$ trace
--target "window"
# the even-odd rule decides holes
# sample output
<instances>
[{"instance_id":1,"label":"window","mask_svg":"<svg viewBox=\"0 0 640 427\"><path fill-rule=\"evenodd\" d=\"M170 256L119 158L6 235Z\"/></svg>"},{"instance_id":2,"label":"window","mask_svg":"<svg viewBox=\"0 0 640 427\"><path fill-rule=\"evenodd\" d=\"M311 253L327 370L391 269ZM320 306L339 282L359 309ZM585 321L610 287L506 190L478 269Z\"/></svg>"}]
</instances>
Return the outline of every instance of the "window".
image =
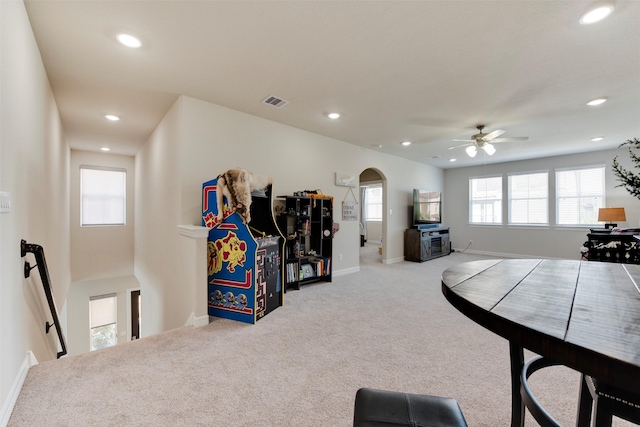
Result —
<instances>
[{"instance_id":1,"label":"window","mask_svg":"<svg viewBox=\"0 0 640 427\"><path fill-rule=\"evenodd\" d=\"M117 315L116 294L103 295L90 297L90 351L112 346L117 344Z\"/></svg>"},{"instance_id":2,"label":"window","mask_svg":"<svg viewBox=\"0 0 640 427\"><path fill-rule=\"evenodd\" d=\"M382 208L383 204L382 199L382 184L374 184L366 187L365 194L365 209L366 221L382 221Z\"/></svg>"},{"instance_id":3,"label":"window","mask_svg":"<svg viewBox=\"0 0 640 427\"><path fill-rule=\"evenodd\" d=\"M517 174L509 175L508 180L509 208L509 224L548 224L548 172L538 172L540 173Z\"/></svg>"},{"instance_id":4,"label":"window","mask_svg":"<svg viewBox=\"0 0 640 427\"><path fill-rule=\"evenodd\" d=\"M85 166L81 166L80 171L81 217L81 226L110 225L125 225L126 211L126 171L121 169L109 169Z\"/></svg>"},{"instance_id":5,"label":"window","mask_svg":"<svg viewBox=\"0 0 640 427\"><path fill-rule=\"evenodd\" d=\"M605 193L605 165L601 166L577 169L563 169L556 171L556 221L558 225L597 225L598 209L604 207Z\"/></svg>"},{"instance_id":6,"label":"window","mask_svg":"<svg viewBox=\"0 0 640 427\"><path fill-rule=\"evenodd\" d=\"M473 224L502 224L502 176L496 177L474 178L469 178L469 192L470 204L469 221Z\"/></svg>"}]
</instances>

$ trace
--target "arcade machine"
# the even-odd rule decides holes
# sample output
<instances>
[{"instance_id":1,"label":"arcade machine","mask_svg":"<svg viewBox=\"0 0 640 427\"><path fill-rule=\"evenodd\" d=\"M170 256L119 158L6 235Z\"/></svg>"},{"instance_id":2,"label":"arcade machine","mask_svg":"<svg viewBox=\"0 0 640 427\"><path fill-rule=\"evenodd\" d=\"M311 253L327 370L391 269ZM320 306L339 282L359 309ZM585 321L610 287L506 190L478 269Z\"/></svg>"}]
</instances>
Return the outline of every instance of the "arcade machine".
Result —
<instances>
[{"instance_id":1,"label":"arcade machine","mask_svg":"<svg viewBox=\"0 0 640 427\"><path fill-rule=\"evenodd\" d=\"M224 212L222 221L218 222L217 216L218 208L216 198L217 178L203 184L203 225L209 228L208 241L208 315L254 324L261 318L283 304L283 251L284 239L275 222L272 211L272 185L268 186L264 191L252 192L250 211L251 221L245 225L241 216L228 208L229 202L224 198L223 206Z\"/></svg>"}]
</instances>

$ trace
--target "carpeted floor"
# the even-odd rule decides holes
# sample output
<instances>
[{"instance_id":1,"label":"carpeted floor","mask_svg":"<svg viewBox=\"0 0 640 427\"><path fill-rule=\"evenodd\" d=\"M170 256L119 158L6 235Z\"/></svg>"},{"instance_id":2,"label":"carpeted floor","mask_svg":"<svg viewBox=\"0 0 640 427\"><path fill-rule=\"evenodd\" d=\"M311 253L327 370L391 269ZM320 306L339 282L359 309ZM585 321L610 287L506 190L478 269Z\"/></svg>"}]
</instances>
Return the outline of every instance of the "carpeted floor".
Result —
<instances>
[{"instance_id":1,"label":"carpeted floor","mask_svg":"<svg viewBox=\"0 0 640 427\"><path fill-rule=\"evenodd\" d=\"M43 363L30 369L8 426L246 426L345 427L351 425L355 392L360 386L453 397L458 400L470 426L508 426L510 418L510 392L508 342L468 320L447 302L440 290L440 273L451 265L487 257L457 253L423 263L382 264L375 244L361 249L361 272L334 278L332 283L319 282L285 294L285 304L254 325L213 318L210 324L202 328L185 327L99 351ZM547 410L564 425L575 424L579 374L561 366L537 372L531 386ZM616 419L613 426L632 425ZM537 425L528 415L526 426Z\"/></svg>"}]
</instances>

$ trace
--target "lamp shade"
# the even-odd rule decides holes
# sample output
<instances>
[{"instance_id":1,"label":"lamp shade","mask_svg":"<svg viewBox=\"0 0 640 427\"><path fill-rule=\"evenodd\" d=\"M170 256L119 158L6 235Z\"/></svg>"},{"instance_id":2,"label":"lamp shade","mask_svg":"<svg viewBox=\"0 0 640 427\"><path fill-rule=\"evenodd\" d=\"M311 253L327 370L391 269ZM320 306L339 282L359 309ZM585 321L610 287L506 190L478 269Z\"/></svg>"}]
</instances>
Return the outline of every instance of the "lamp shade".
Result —
<instances>
[{"instance_id":1,"label":"lamp shade","mask_svg":"<svg viewBox=\"0 0 640 427\"><path fill-rule=\"evenodd\" d=\"M485 143L482 147L488 155L493 155L496 151L495 147L491 144L489 143Z\"/></svg>"},{"instance_id":2,"label":"lamp shade","mask_svg":"<svg viewBox=\"0 0 640 427\"><path fill-rule=\"evenodd\" d=\"M465 150L470 157L475 157L477 153L477 150L475 146L473 145L471 145Z\"/></svg>"},{"instance_id":3,"label":"lamp shade","mask_svg":"<svg viewBox=\"0 0 640 427\"><path fill-rule=\"evenodd\" d=\"M617 208L600 208L598 214L598 221L610 222L617 221L626 221L626 217L624 208L619 207Z\"/></svg>"}]
</instances>

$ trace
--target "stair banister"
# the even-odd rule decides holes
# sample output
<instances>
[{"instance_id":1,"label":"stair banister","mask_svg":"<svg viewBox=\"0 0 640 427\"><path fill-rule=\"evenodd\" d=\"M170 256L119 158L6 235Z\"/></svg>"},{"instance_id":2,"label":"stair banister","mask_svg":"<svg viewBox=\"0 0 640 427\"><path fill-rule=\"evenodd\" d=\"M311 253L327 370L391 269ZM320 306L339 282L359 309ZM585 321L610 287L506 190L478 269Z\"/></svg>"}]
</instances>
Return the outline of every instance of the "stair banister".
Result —
<instances>
[{"instance_id":1,"label":"stair banister","mask_svg":"<svg viewBox=\"0 0 640 427\"><path fill-rule=\"evenodd\" d=\"M40 245L28 243L23 239L21 242L21 257L25 257L27 253L33 253L37 263L32 267L28 261L25 261L24 268L24 277L29 278L31 269L38 267L41 279L51 314L53 319L53 323L46 322L45 327L46 333L49 333L50 327L55 326L61 347L61 351L57 352L57 358L67 354L66 342L63 333L61 329L57 310L51 287L51 283L45 259L44 250Z\"/></svg>"}]
</instances>

